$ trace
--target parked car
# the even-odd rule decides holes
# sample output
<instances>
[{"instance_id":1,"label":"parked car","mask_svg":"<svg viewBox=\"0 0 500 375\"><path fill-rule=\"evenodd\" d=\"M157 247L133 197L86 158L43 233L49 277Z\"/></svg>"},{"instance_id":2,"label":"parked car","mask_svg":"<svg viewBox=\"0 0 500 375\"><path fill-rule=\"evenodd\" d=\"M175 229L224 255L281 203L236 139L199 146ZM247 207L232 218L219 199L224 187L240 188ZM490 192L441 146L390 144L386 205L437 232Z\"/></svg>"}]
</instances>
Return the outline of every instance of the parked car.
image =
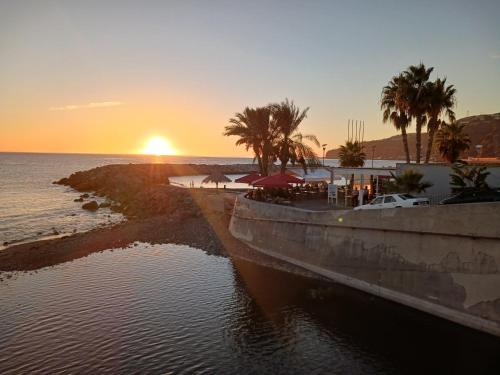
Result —
<instances>
[{"instance_id":1,"label":"parked car","mask_svg":"<svg viewBox=\"0 0 500 375\"><path fill-rule=\"evenodd\" d=\"M375 198L368 204L363 205L355 207L354 210L379 209L420 206L429 205L429 199L421 197L417 198L409 194L390 194L386 195L381 195Z\"/></svg>"},{"instance_id":2,"label":"parked car","mask_svg":"<svg viewBox=\"0 0 500 375\"><path fill-rule=\"evenodd\" d=\"M489 189L491 190L478 191L470 190L466 190L459 193L451 197L445 199L440 202L440 204L459 204L470 203L491 202L500 201L500 189Z\"/></svg>"}]
</instances>

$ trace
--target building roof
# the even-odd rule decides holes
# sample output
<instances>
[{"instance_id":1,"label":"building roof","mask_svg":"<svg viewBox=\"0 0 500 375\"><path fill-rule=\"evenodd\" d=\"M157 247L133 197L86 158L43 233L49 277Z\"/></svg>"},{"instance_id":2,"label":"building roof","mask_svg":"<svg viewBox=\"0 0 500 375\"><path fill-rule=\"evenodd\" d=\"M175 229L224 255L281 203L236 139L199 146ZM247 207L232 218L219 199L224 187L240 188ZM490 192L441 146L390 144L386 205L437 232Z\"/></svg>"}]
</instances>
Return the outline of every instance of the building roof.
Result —
<instances>
[{"instance_id":1,"label":"building roof","mask_svg":"<svg viewBox=\"0 0 500 375\"><path fill-rule=\"evenodd\" d=\"M385 176L391 176L391 172L395 172L397 168L393 167L376 168L358 167L331 167L330 169L333 171L334 175L349 175L353 174L358 175L364 175Z\"/></svg>"},{"instance_id":2,"label":"building roof","mask_svg":"<svg viewBox=\"0 0 500 375\"><path fill-rule=\"evenodd\" d=\"M331 177L331 173L330 169L326 168L313 168L315 169L308 168L307 172L304 171L303 168L288 168L289 171L302 178L306 182L317 182L330 181Z\"/></svg>"}]
</instances>

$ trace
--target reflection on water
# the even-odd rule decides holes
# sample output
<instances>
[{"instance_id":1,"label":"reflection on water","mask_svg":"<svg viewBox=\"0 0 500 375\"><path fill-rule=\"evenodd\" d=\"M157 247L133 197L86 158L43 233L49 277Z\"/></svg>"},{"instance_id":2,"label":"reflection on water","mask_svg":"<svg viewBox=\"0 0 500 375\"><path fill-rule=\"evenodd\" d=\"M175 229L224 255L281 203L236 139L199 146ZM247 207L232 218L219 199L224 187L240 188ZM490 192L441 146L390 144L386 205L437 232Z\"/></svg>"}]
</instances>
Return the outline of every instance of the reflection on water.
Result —
<instances>
[{"instance_id":1,"label":"reflection on water","mask_svg":"<svg viewBox=\"0 0 500 375\"><path fill-rule=\"evenodd\" d=\"M19 274L0 283L0 374L13 374L37 371L45 373L61 372L160 373L398 373L447 372L498 373L500 345L496 339L340 286L307 279L242 261L207 255L200 250L178 245L157 245L137 244L124 250L107 251L31 274Z\"/></svg>"}]
</instances>

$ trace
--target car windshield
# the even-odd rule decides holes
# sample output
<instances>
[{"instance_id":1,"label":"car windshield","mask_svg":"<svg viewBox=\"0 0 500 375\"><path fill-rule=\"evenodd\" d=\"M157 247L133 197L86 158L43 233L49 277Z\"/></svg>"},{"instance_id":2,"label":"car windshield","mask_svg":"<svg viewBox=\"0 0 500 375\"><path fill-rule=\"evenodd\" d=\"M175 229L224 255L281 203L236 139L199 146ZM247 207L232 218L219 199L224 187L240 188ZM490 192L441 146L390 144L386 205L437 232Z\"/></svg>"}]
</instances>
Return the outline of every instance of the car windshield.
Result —
<instances>
[{"instance_id":1,"label":"car windshield","mask_svg":"<svg viewBox=\"0 0 500 375\"><path fill-rule=\"evenodd\" d=\"M415 197L410 194L399 194L399 197L404 200L409 199L414 199Z\"/></svg>"}]
</instances>

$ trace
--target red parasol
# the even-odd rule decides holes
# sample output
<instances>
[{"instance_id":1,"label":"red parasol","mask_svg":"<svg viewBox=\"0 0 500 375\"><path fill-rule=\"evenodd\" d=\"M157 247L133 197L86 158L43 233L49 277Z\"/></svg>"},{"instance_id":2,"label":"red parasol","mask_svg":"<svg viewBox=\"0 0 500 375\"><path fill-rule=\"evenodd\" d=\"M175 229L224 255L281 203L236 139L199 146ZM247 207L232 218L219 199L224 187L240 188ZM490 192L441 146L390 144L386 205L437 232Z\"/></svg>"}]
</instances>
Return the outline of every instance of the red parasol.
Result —
<instances>
[{"instance_id":1,"label":"red parasol","mask_svg":"<svg viewBox=\"0 0 500 375\"><path fill-rule=\"evenodd\" d=\"M255 181L262 178L257 172L251 172L249 175L243 176L235 180L235 182L240 183L244 183L251 184Z\"/></svg>"},{"instance_id":2,"label":"red parasol","mask_svg":"<svg viewBox=\"0 0 500 375\"><path fill-rule=\"evenodd\" d=\"M290 175L284 174L277 174L275 175L267 176L257 180L252 183L252 185L257 187L280 188L288 188L290 183L303 183L303 180Z\"/></svg>"}]
</instances>

